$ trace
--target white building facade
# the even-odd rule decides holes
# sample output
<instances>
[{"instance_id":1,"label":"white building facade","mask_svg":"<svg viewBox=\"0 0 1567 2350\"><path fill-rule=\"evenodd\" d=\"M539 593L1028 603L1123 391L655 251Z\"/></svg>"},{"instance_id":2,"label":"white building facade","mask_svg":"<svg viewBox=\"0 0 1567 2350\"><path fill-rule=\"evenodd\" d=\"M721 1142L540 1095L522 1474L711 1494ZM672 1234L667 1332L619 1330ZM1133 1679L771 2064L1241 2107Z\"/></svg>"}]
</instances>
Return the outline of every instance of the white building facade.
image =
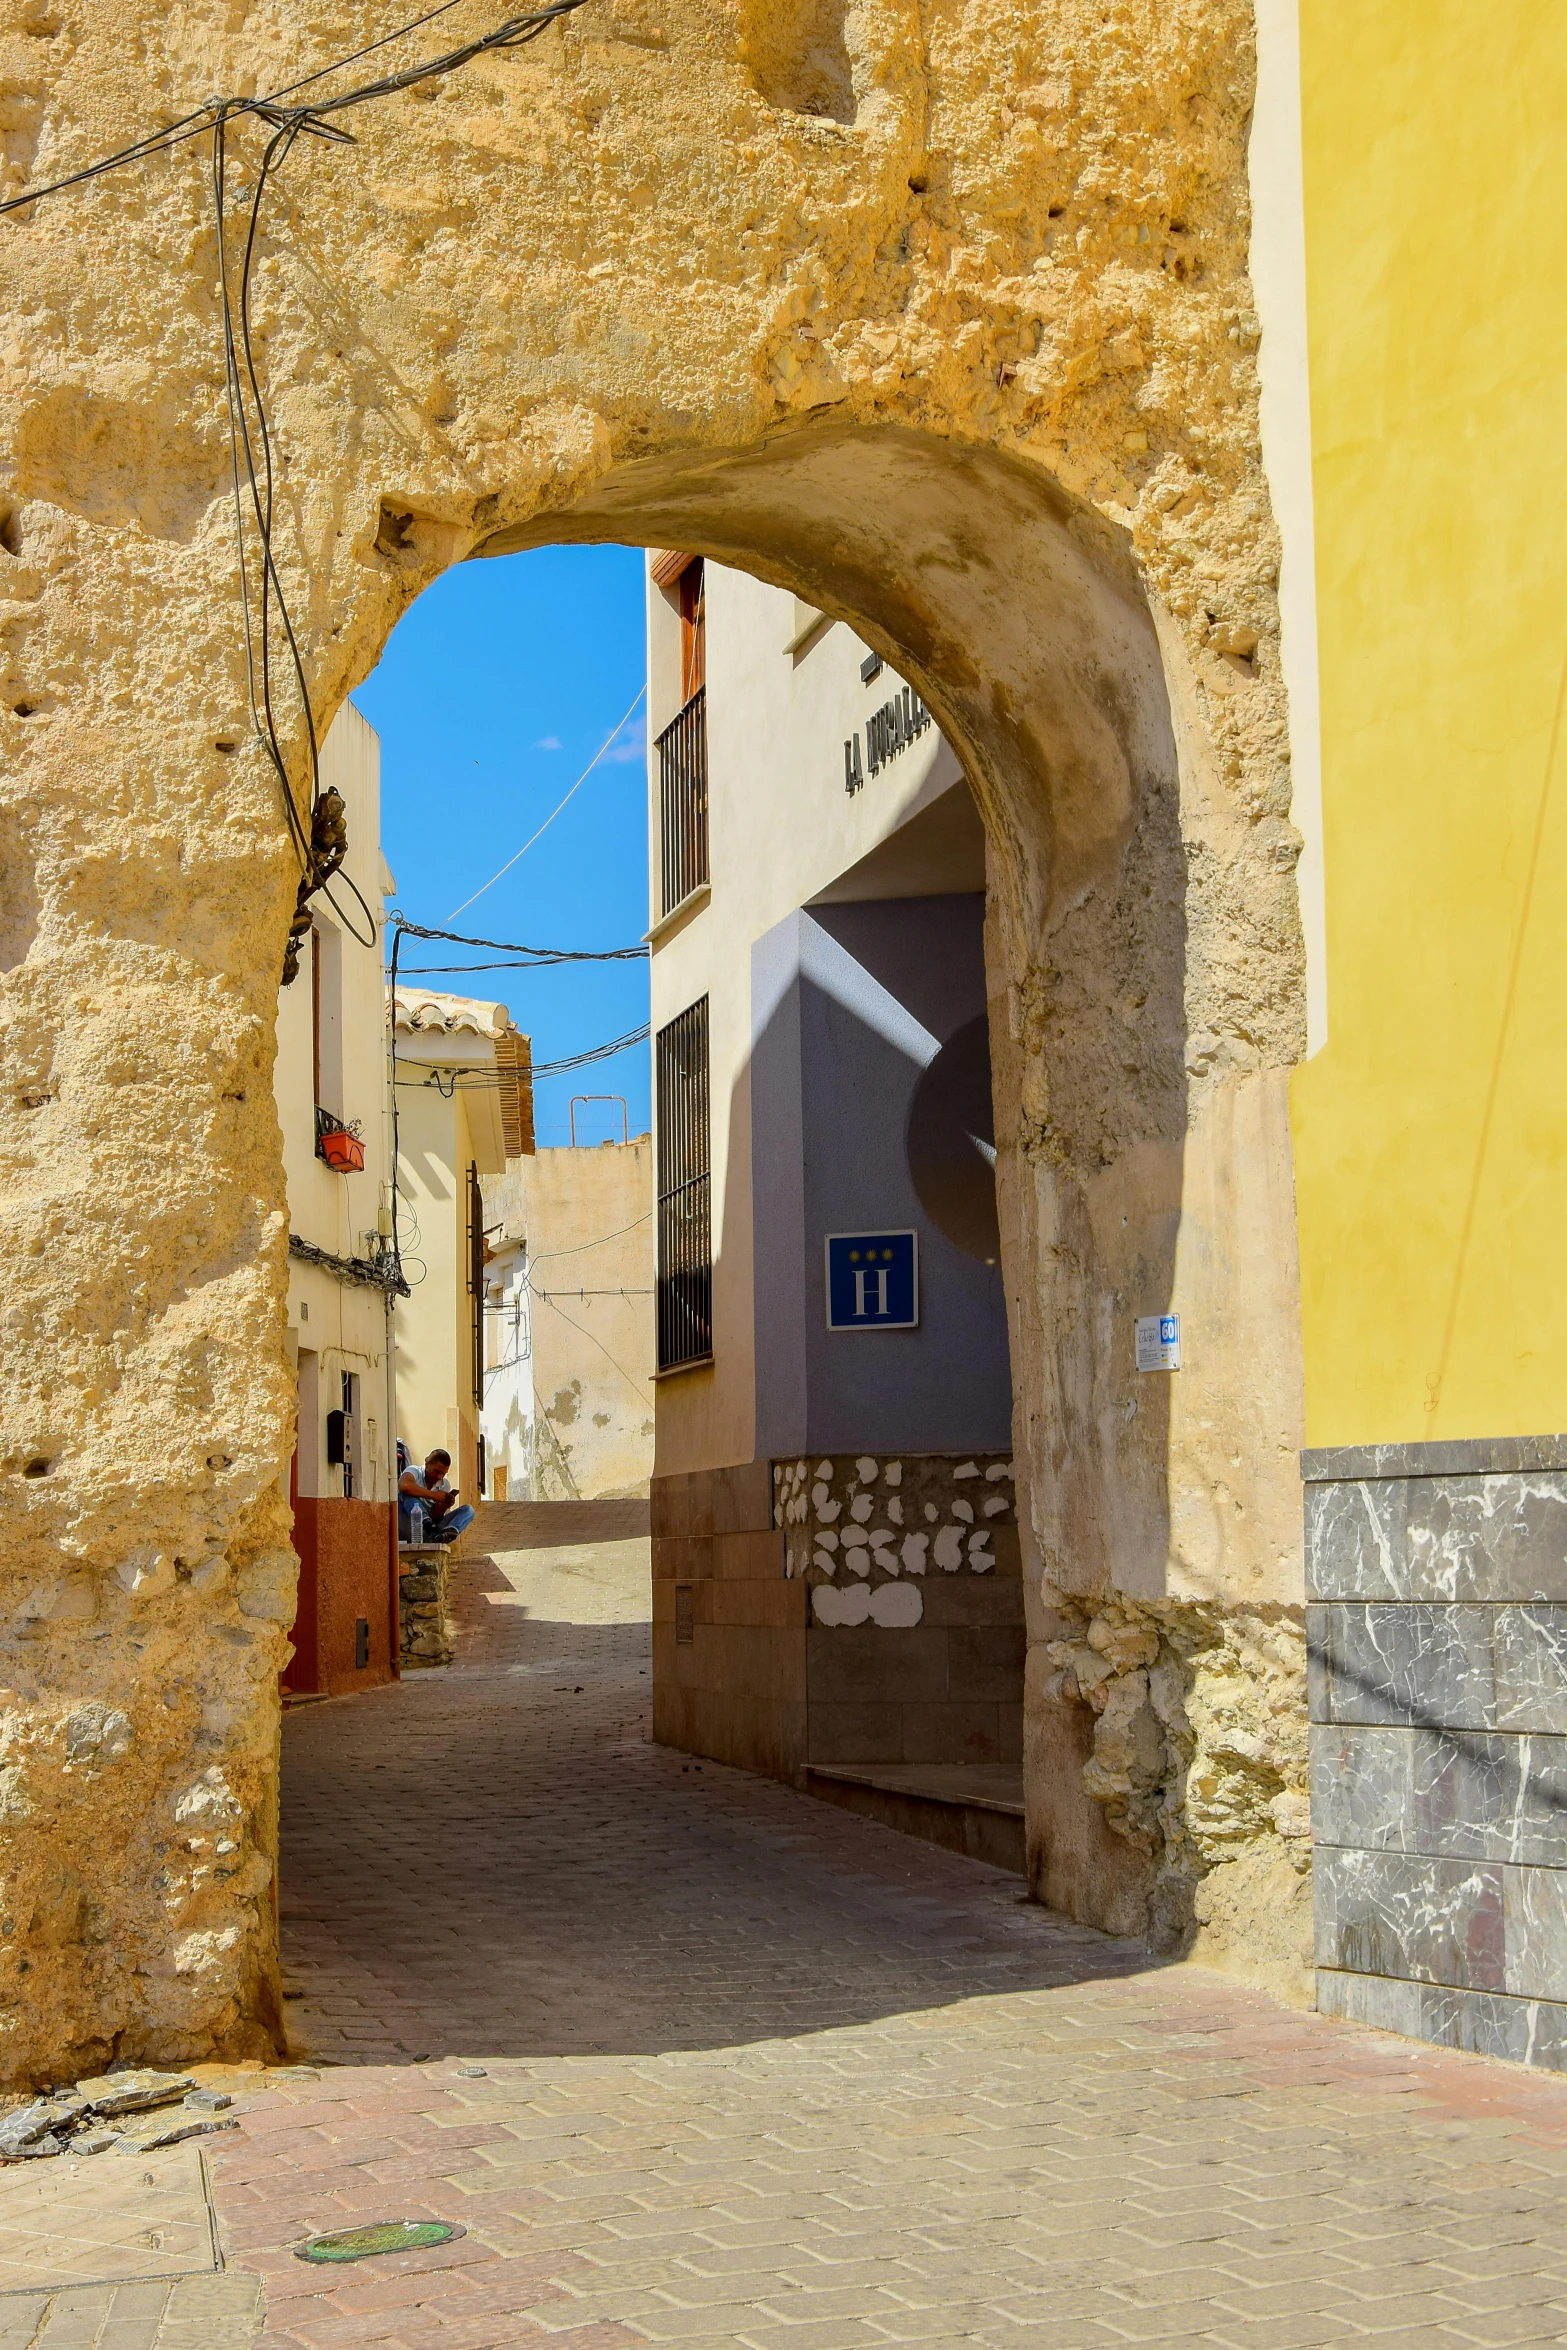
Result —
<instances>
[{"instance_id":1,"label":"white building facade","mask_svg":"<svg viewBox=\"0 0 1567 2350\"><path fill-rule=\"evenodd\" d=\"M393 1010L398 1246L410 1293L398 1316L398 1430L418 1460L440 1447L451 1457L451 1480L463 1501L477 1504L488 1485L482 1422L485 1352L486 1223L483 1183L533 1147L530 1046L502 1004L422 988L416 972L397 988Z\"/></svg>"},{"instance_id":2,"label":"white building facade","mask_svg":"<svg viewBox=\"0 0 1567 2350\"><path fill-rule=\"evenodd\" d=\"M751 577L668 554L649 559L650 858L657 1225L657 1441L654 1486L656 1735L691 1749L815 1783L841 1801L858 1771L989 1773L1002 1846L1021 1863L1022 1610L1011 1465L1011 1378L997 1223L997 1148L991 1120L984 833L958 762L916 695L846 628Z\"/></svg>"},{"instance_id":3,"label":"white building facade","mask_svg":"<svg viewBox=\"0 0 1567 2350\"><path fill-rule=\"evenodd\" d=\"M339 1694L393 1677L399 1652L393 1498L395 1462L394 1273L389 1244L392 1158L382 934L385 898L393 886L380 849L379 738L351 704L344 705L321 746L320 785L343 799L348 841L343 882L315 899L296 979L279 993L274 1089L281 1128L290 1224L287 1344L298 1376L298 1428L289 1482L301 1584L286 1686L295 1693ZM345 883L352 882L375 927L373 944L361 937L366 917Z\"/></svg>"}]
</instances>

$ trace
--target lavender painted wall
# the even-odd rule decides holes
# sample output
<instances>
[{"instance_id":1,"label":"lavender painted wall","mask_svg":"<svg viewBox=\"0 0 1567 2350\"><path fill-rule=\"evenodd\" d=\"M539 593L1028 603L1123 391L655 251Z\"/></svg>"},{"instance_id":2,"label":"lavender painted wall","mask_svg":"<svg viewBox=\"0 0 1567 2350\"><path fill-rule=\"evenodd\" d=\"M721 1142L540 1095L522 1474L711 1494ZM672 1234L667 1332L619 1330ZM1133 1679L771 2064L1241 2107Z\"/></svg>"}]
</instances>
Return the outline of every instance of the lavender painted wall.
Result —
<instances>
[{"instance_id":1,"label":"lavender painted wall","mask_svg":"<svg viewBox=\"0 0 1567 2350\"><path fill-rule=\"evenodd\" d=\"M985 1012L982 896L967 894L822 906L789 915L753 945L751 1093L756 1337L756 1455L884 1449L911 1452L1006 1449L1011 1441L1011 1382L1001 1273L952 1245L921 1211L904 1147L910 1106L920 1075L950 1036ZM826 1329L823 1241L828 1232L911 1228L919 1233L922 1319L913 1331L834 1333Z\"/></svg>"}]
</instances>

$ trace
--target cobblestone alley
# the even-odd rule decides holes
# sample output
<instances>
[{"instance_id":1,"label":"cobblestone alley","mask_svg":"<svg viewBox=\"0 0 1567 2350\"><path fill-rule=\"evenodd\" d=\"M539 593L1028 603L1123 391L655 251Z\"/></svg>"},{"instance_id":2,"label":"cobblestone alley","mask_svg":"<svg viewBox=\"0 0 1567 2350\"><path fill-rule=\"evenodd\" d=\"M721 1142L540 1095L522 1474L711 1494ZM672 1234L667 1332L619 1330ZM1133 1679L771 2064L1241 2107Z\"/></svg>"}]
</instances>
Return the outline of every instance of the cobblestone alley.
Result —
<instances>
[{"instance_id":1,"label":"cobblestone alley","mask_svg":"<svg viewBox=\"0 0 1567 2350\"><path fill-rule=\"evenodd\" d=\"M206 2144L234 2292L264 2287L264 2341L306 2350L487 2350L513 2344L741 2343L753 2350L840 2350L899 2342L1072 2350L1163 2342L1274 2349L1367 2338L1385 2350L1567 2339L1567 2084L1300 2016L1197 1970L1166 1968L1020 1902L1018 1882L776 1786L658 1749L647 1740L648 1640L637 1614L647 1551L606 1504L571 1546L500 1553L463 1569L458 1664L362 1698L299 1709L288 1719L284 1923L295 2037L321 2062L241 2095L242 2128ZM313 2232L406 2216L454 2219L466 2232L445 2248L336 2269L304 2266L290 2248ZM118 2331L105 2299L97 2330L14 2335L58 2346L247 2341L260 2317Z\"/></svg>"}]
</instances>

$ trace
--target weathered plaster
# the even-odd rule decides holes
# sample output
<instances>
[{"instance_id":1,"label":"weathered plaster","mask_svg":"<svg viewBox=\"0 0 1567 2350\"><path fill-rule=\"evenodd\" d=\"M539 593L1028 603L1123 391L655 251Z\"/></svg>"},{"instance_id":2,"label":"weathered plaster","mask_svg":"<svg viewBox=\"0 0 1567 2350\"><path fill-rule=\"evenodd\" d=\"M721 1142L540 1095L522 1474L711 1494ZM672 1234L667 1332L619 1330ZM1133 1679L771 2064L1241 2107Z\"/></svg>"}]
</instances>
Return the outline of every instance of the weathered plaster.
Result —
<instances>
[{"instance_id":1,"label":"weathered plaster","mask_svg":"<svg viewBox=\"0 0 1567 2350\"><path fill-rule=\"evenodd\" d=\"M1258 1292L1217 1277L1190 1345L1209 1383L1201 1440L1144 1379L1127 1421L1130 1320L1180 1280L1188 1167L1291 1251L1283 1126L1223 1099L1272 1085L1305 1033L1272 530L1258 457L1255 317L1245 267L1252 26L1239 0L848 0L598 0L544 42L356 116L354 150L300 141L260 241L255 318L279 452L280 558L324 720L431 577L461 556L572 536L691 547L751 569L851 622L919 690L966 761L992 840L992 951L1020 1478L1031 1498L1034 1877L1081 1916L1190 1936L1202 1865L1238 1850L1207 1886L1274 1865L1267 1798L1193 1795L1192 1758L1213 1751L1205 1707L1265 1741L1299 1699L1280 1631L1294 1314L1259 1334ZM295 879L273 787L245 719L208 188L200 149L188 146L0 223L5 421L0 460L0 1050L10 1114L0 1139L4 1316L0 2066L56 2076L99 2057L260 2046L277 2023L268 1880L275 1851L276 1670L291 1609L283 1471L291 1441L281 1173L269 1084L274 993ZM4 0L0 38L12 178L55 176L223 89L274 87L387 30L388 10L274 0L206 15L123 0ZM1103 1709L1047 1690L1050 1646L1122 1606L1175 1657L1158 1793L1097 1741L1142 1754L1141 1662L1117 1672ZM1201 1544L1172 1537L1171 1508L1225 1456L1237 1465ZM1244 1904L1210 1930L1244 1954L1257 1930ZM246 183L256 136L236 131L233 178ZM1233 1501L1260 1495L1256 1541Z\"/></svg>"}]
</instances>

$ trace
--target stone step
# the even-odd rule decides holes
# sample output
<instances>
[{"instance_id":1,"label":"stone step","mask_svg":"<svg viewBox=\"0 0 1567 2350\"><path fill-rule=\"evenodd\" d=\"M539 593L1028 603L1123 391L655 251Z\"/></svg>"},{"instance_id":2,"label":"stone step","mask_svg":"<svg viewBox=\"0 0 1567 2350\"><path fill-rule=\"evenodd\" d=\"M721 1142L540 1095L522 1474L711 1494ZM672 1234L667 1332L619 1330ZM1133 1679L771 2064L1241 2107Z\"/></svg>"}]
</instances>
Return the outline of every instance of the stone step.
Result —
<instances>
[{"instance_id":1,"label":"stone step","mask_svg":"<svg viewBox=\"0 0 1567 2350\"><path fill-rule=\"evenodd\" d=\"M806 1764L799 1778L803 1791L898 1830L1020 1876L1026 1874L1025 1808L1021 1765L816 1764Z\"/></svg>"}]
</instances>

